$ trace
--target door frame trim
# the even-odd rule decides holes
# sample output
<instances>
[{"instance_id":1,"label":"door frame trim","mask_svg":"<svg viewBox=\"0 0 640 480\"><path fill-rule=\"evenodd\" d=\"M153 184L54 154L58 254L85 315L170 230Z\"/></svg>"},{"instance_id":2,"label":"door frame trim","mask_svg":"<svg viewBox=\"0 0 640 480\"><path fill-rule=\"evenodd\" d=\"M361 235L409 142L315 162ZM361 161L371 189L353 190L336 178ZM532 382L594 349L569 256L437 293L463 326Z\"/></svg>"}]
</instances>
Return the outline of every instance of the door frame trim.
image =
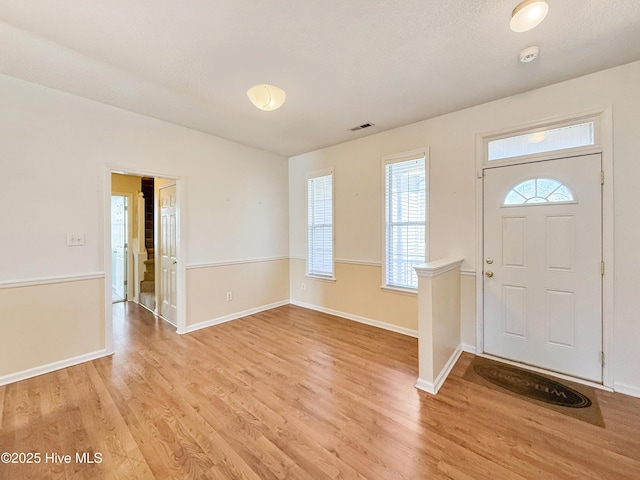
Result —
<instances>
[{"instance_id":1,"label":"door frame trim","mask_svg":"<svg viewBox=\"0 0 640 480\"><path fill-rule=\"evenodd\" d=\"M162 246L161 243L161 206L157 200L154 205L154 217L156 220L154 223L154 231L155 259L157 267L155 271L157 315L171 325L178 327L177 318L175 324L161 314L160 301L160 291L162 290L161 259ZM154 185L156 199L160 199L160 189L176 186L176 196L178 188L176 180L173 179L159 186ZM179 215L180 211L180 205L176 204L177 209L176 213L178 225L180 221ZM178 230L176 239L177 247L177 254L179 254L179 249L180 243L178 239L180 236Z\"/></svg>"},{"instance_id":2,"label":"door frame trim","mask_svg":"<svg viewBox=\"0 0 640 480\"><path fill-rule=\"evenodd\" d=\"M127 213L126 217L127 225L127 236L126 240L127 244L127 250L126 267L127 271L126 275L127 287L126 291L127 295L125 301L129 301L135 299L135 291L132 284L132 271L130 259L131 250L130 249L131 245L132 223L132 217L130 209L133 202L133 195L129 193L124 193L115 191L110 194L113 196L121 196L127 198Z\"/></svg>"},{"instance_id":3,"label":"door frame trim","mask_svg":"<svg viewBox=\"0 0 640 480\"><path fill-rule=\"evenodd\" d=\"M540 128L546 128L556 123L563 123L596 117L599 123L599 139L593 147L560 152L551 156L549 153L527 157L527 163L592 154L601 154L602 164L605 180L602 191L602 259L606 265L602 285L602 330L603 351L606 359L603 368L603 386L613 389L614 383L614 221L613 196L614 189L613 166L613 152L612 106L563 116L542 119L517 126L512 126L495 131L476 134L476 263L476 352L484 355L484 265L483 261L484 245L484 186L483 177L486 169L523 163L522 159L507 160L489 164L486 160L486 144L489 138Z\"/></svg>"},{"instance_id":4,"label":"door frame trim","mask_svg":"<svg viewBox=\"0 0 640 480\"><path fill-rule=\"evenodd\" d=\"M185 177L169 173L138 169L112 164L106 164L104 171L104 178L103 213L104 217L103 246L103 253L105 268L104 292L105 322L105 348L107 355L114 354L112 309L111 296L111 281L112 275L110 263L111 251L111 190L112 186L111 177L112 173L124 174L133 176L161 178L175 180L177 197L177 220L178 224L177 245L178 262L177 279L177 299L178 303L177 320L177 333L182 334L186 332L186 270L185 266L186 252L186 216L185 206L187 182Z\"/></svg>"}]
</instances>

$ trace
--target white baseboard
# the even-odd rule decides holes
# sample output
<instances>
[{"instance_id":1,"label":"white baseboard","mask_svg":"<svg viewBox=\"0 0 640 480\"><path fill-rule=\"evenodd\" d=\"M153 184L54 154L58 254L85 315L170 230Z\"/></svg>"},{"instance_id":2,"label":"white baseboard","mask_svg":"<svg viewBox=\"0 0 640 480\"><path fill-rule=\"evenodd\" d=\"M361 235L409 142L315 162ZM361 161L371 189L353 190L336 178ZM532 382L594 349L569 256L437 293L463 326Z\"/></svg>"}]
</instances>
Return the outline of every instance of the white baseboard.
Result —
<instances>
[{"instance_id":1,"label":"white baseboard","mask_svg":"<svg viewBox=\"0 0 640 480\"><path fill-rule=\"evenodd\" d=\"M471 345L467 344L462 344L461 347L463 352L472 353L470 354L476 355L477 350L476 346Z\"/></svg>"},{"instance_id":2,"label":"white baseboard","mask_svg":"<svg viewBox=\"0 0 640 480\"><path fill-rule=\"evenodd\" d=\"M415 387L435 396L444 383L463 351L463 346L459 345L449 359L440 373L436 377L434 383L421 378L417 380Z\"/></svg>"},{"instance_id":3,"label":"white baseboard","mask_svg":"<svg viewBox=\"0 0 640 480\"><path fill-rule=\"evenodd\" d=\"M433 382L430 382L425 380L419 377L415 385L415 388L419 389L433 395L436 395L437 391L435 390L435 386Z\"/></svg>"},{"instance_id":4,"label":"white baseboard","mask_svg":"<svg viewBox=\"0 0 640 480\"><path fill-rule=\"evenodd\" d=\"M89 361L104 357L110 355L106 349L101 350L63 360L25 370L4 376L0 376L0 386L24 380L41 375Z\"/></svg>"},{"instance_id":5,"label":"white baseboard","mask_svg":"<svg viewBox=\"0 0 640 480\"><path fill-rule=\"evenodd\" d=\"M184 334L193 332L205 328L227 322L251 315L267 310L290 304L289 300L282 301L257 307L243 311L213 319L192 325L188 325L184 331L185 332L177 332Z\"/></svg>"},{"instance_id":6,"label":"white baseboard","mask_svg":"<svg viewBox=\"0 0 640 480\"><path fill-rule=\"evenodd\" d=\"M635 397L640 398L640 388L633 386L620 383L616 382L614 385L614 392L624 394Z\"/></svg>"},{"instance_id":7,"label":"white baseboard","mask_svg":"<svg viewBox=\"0 0 640 480\"><path fill-rule=\"evenodd\" d=\"M418 337L418 331L371 319L327 308L301 302L294 300L289 301L293 305L328 314L365 324L416 338Z\"/></svg>"}]
</instances>

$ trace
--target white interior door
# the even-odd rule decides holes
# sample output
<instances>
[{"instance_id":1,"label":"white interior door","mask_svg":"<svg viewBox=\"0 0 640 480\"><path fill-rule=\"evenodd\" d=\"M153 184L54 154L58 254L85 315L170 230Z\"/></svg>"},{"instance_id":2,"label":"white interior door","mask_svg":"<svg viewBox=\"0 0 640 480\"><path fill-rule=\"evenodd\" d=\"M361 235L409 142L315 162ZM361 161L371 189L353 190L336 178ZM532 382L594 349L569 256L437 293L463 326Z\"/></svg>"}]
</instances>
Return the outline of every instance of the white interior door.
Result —
<instances>
[{"instance_id":1,"label":"white interior door","mask_svg":"<svg viewBox=\"0 0 640 480\"><path fill-rule=\"evenodd\" d=\"M111 198L111 219L112 223L111 228L112 264L112 302L119 302L127 300L127 197L119 195L113 195Z\"/></svg>"},{"instance_id":2,"label":"white interior door","mask_svg":"<svg viewBox=\"0 0 640 480\"><path fill-rule=\"evenodd\" d=\"M175 325L177 317L177 207L176 184L159 188L160 208L160 261L161 265L160 278L160 297L159 301L160 309L160 315Z\"/></svg>"},{"instance_id":3,"label":"white interior door","mask_svg":"<svg viewBox=\"0 0 640 480\"><path fill-rule=\"evenodd\" d=\"M486 169L484 181L484 349L486 353L550 370L598 382L602 381L602 214L601 156L597 154L586 156Z\"/></svg>"}]
</instances>

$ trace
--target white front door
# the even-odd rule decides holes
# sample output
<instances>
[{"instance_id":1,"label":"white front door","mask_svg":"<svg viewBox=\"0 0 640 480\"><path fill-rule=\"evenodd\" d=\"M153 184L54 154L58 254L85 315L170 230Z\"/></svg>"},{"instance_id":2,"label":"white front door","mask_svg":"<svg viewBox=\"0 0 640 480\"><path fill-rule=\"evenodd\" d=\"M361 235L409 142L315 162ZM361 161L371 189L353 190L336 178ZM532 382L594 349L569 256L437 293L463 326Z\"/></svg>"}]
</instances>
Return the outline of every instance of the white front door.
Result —
<instances>
[{"instance_id":1,"label":"white front door","mask_svg":"<svg viewBox=\"0 0 640 480\"><path fill-rule=\"evenodd\" d=\"M597 154L586 156L485 169L484 191L484 351L493 355L596 382L602 382L602 225L601 157Z\"/></svg>"},{"instance_id":2,"label":"white front door","mask_svg":"<svg viewBox=\"0 0 640 480\"><path fill-rule=\"evenodd\" d=\"M159 301L160 309L160 315L167 320L174 324L176 323L177 313L177 208L176 185L159 188L160 206L160 260L161 264L160 275L160 297Z\"/></svg>"}]
</instances>

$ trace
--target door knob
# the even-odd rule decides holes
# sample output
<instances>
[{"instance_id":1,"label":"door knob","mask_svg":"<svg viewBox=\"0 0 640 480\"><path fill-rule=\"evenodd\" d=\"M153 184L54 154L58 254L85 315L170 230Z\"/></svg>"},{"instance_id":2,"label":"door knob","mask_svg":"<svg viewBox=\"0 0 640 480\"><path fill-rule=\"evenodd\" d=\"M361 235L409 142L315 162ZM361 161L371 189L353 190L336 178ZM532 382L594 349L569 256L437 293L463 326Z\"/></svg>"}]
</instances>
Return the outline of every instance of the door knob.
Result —
<instances>
[{"instance_id":1,"label":"door knob","mask_svg":"<svg viewBox=\"0 0 640 480\"><path fill-rule=\"evenodd\" d=\"M485 275L489 278L493 277L494 273L491 271L486 271Z\"/></svg>"},{"instance_id":2,"label":"door knob","mask_svg":"<svg viewBox=\"0 0 640 480\"><path fill-rule=\"evenodd\" d=\"M492 264L493 263L493 259L488 257L486 260L487 265L488 264Z\"/></svg>"},{"instance_id":3,"label":"door knob","mask_svg":"<svg viewBox=\"0 0 640 480\"><path fill-rule=\"evenodd\" d=\"M172 264L173 262L173 264L177 264L177 260L173 260Z\"/></svg>"}]
</instances>

